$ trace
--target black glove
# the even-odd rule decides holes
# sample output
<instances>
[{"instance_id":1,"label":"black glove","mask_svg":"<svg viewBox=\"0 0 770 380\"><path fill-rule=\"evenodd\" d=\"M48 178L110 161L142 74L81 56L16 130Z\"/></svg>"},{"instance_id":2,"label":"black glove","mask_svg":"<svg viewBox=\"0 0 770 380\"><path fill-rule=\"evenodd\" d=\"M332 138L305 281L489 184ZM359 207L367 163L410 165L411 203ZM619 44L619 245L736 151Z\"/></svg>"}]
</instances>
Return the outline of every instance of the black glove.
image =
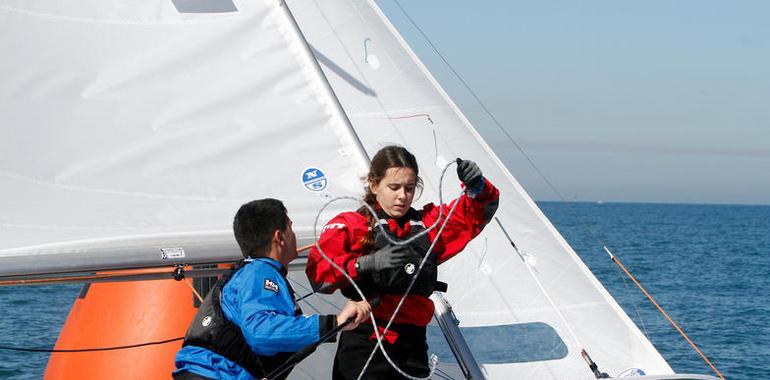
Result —
<instances>
[{"instance_id":1,"label":"black glove","mask_svg":"<svg viewBox=\"0 0 770 380\"><path fill-rule=\"evenodd\" d=\"M464 160L460 158L457 158L457 173L458 177L465 185L467 189L477 189L479 184L482 179L482 174L481 170L475 162L468 160Z\"/></svg>"},{"instance_id":2,"label":"black glove","mask_svg":"<svg viewBox=\"0 0 770 380\"><path fill-rule=\"evenodd\" d=\"M371 254L360 256L356 262L356 268L358 272L362 274L380 271L404 266L409 260L410 256L408 250L405 246L390 245Z\"/></svg>"}]
</instances>

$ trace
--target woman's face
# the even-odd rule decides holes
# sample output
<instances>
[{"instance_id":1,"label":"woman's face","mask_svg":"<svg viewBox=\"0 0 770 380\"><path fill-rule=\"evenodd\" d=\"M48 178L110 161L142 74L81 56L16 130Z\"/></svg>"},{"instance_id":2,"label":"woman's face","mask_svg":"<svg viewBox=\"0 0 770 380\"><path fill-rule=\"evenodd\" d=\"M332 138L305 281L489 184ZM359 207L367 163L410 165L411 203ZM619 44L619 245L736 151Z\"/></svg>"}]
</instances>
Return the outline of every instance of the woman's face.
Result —
<instances>
[{"instance_id":1,"label":"woman's face","mask_svg":"<svg viewBox=\"0 0 770 380\"><path fill-rule=\"evenodd\" d=\"M404 216L410 208L415 195L417 183L417 176L413 169L404 167L394 167L388 169L380 182L376 184L370 182L370 190L376 197L377 202L388 215L393 218L398 218Z\"/></svg>"}]
</instances>

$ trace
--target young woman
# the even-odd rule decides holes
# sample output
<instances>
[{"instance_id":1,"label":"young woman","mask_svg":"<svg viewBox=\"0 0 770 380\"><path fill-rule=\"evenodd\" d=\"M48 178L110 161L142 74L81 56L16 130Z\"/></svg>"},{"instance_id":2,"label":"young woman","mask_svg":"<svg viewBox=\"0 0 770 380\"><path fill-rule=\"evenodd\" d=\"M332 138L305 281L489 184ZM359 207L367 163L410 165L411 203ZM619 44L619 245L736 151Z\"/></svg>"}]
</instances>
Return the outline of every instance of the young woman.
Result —
<instances>
[{"instance_id":1,"label":"young woman","mask_svg":"<svg viewBox=\"0 0 770 380\"><path fill-rule=\"evenodd\" d=\"M377 226L382 225L393 240L404 241L434 224L442 207L442 223L453 205L426 204L420 211L411 207L416 192L422 185L415 157L402 146L386 146L373 157L370 170L366 178L366 193L363 200L377 212L374 216L364 207L356 211L339 214L326 224L319 240L323 252L352 277L368 299L381 298L381 305L373 310L378 330L382 333L414 275L424 255L436 238L439 227L406 245L392 245ZM477 235L490 220L497 208L499 191L483 178L481 171L474 162L458 159L457 175L465 186L466 192L457 200L458 204L410 292L383 340L383 344L390 358L406 373L413 376L426 377L429 373L426 337L426 327L433 315L434 305L428 297L437 287L437 266L460 252ZM341 335L334 364L333 379L357 379L376 343L373 325L366 322ZM343 295L353 300L361 300L359 295L344 276L322 257L314 246L309 255L306 272L311 283L316 291L331 294L339 288ZM382 353L378 351L367 368L364 378L402 378L387 362Z\"/></svg>"}]
</instances>

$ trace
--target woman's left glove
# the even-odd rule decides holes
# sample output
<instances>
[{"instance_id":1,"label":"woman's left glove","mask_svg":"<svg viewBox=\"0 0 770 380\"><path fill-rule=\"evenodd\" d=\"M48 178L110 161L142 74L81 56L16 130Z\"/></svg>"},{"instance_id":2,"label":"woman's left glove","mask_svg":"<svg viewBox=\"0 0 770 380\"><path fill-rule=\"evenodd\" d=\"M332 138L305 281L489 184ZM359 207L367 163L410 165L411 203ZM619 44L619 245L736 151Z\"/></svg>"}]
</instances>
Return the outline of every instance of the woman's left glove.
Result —
<instances>
[{"instance_id":1,"label":"woman's left glove","mask_svg":"<svg viewBox=\"0 0 770 380\"><path fill-rule=\"evenodd\" d=\"M457 158L457 174L459 179L464 183L466 188L472 191L480 191L479 187L482 183L482 173L480 168L475 162L468 160L464 160L460 158Z\"/></svg>"}]
</instances>

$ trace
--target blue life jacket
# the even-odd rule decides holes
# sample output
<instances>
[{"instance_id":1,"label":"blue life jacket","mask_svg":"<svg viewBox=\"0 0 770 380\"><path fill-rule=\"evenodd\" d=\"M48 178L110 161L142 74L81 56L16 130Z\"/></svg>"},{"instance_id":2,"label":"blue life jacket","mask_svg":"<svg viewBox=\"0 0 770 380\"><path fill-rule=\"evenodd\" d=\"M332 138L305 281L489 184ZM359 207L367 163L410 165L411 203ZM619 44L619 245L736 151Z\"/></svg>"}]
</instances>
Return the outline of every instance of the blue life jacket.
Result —
<instances>
[{"instance_id":1,"label":"blue life jacket","mask_svg":"<svg viewBox=\"0 0 770 380\"><path fill-rule=\"evenodd\" d=\"M176 354L177 372L186 371L208 377L228 379L240 379L261 378L284 362L292 354L310 344L317 342L320 335L334 327L334 316L304 316L294 301L293 292L285 277L285 269L275 259L259 258L252 261L244 261L218 281L202 303L186 335L182 350Z\"/></svg>"}]
</instances>

